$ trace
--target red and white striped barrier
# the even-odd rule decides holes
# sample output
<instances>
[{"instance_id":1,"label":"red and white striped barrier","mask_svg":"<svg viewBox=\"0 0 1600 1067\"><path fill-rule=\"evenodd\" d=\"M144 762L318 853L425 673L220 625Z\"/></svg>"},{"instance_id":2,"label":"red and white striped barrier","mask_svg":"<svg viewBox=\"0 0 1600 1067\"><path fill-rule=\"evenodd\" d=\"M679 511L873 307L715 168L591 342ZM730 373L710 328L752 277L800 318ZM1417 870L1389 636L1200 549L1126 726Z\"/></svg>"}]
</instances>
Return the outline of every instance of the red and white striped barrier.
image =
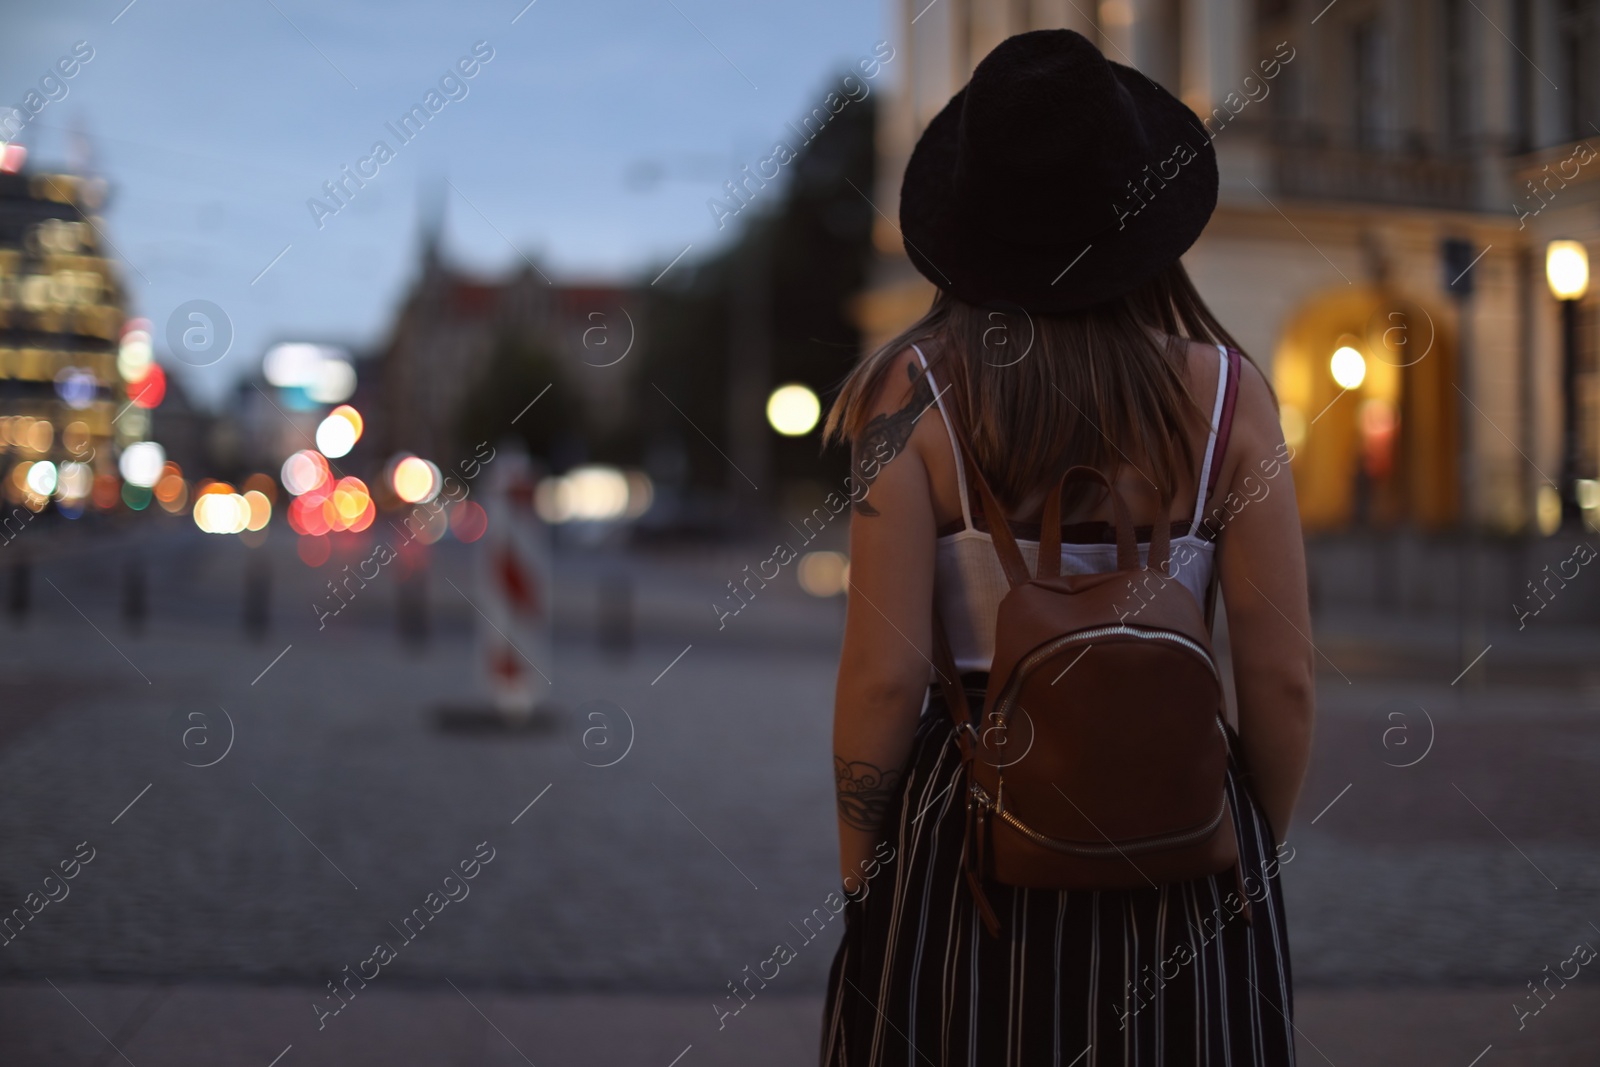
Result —
<instances>
[{"instance_id":1,"label":"red and white striped barrier","mask_svg":"<svg viewBox=\"0 0 1600 1067\"><path fill-rule=\"evenodd\" d=\"M488 465L488 478L482 503L487 517L487 531L477 545L476 580L478 616L477 657L485 689L493 706L512 724L527 722L538 704L548 700L552 685L552 596L553 562L550 532L535 510L538 470L525 452L502 444L494 463Z\"/></svg>"}]
</instances>

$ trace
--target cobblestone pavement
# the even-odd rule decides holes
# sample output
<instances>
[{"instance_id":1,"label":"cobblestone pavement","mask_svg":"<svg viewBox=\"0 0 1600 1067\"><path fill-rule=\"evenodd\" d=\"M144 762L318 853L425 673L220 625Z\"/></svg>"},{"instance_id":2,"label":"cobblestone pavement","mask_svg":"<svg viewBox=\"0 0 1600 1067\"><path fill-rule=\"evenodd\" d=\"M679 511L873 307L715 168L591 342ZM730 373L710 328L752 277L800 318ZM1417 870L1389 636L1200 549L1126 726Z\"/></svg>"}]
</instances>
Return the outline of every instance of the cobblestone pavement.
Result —
<instances>
[{"instance_id":1,"label":"cobblestone pavement","mask_svg":"<svg viewBox=\"0 0 1600 1067\"><path fill-rule=\"evenodd\" d=\"M469 607L436 580L436 634L425 650L407 649L391 633L392 594L376 589L364 609L318 633L311 610L284 609L269 641L244 641L220 587L236 580L240 560L184 541L146 546L153 613L141 636L118 622L112 558L40 563L26 625L0 623L0 899L8 912L86 841L94 858L0 953L0 1033L34 1033L76 1016L21 1008L51 980L95 993L104 981L214 982L311 990L366 961L379 939L400 946L370 991L443 990L451 980L471 997L563 992L675 996L687 1044L717 1033L714 1002L834 888L828 721L840 608L776 586L719 633L709 603L747 560L737 552L655 565L604 556L563 558L558 601L569 619L551 668L559 708L548 729L515 736L437 730L434 711L470 701ZM1585 941L1600 945L1600 699L1588 684L1541 684L1536 671L1479 689L1445 671L1382 679L1324 664L1316 756L1284 870L1297 984L1303 989L1523 988ZM596 577L624 565L635 573L640 637L630 653L597 650L584 620ZM825 929L773 983L772 999L816 997L838 936ZM493 859L410 941L396 930L463 861L493 849ZM278 1047L318 1034L309 991ZM292 562L279 559L282 605L314 591ZM1348 668L1361 635L1318 635L1319 646ZM594 700L613 701L607 735L581 745ZM1572 1046L1600 1061L1600 1025L1591 1009ZM1518 1037L1509 993L1499 1010L1504 1046ZM815 1013L790 1036L810 1055ZM458 560L440 559L440 573L466 581ZM200 723L211 748L180 743ZM137 1015L126 998L112 1015Z\"/></svg>"},{"instance_id":2,"label":"cobblestone pavement","mask_svg":"<svg viewBox=\"0 0 1600 1067\"><path fill-rule=\"evenodd\" d=\"M821 997L784 995L757 1001L723 1031L703 1025L698 998L682 995L509 993L473 987L426 989L406 986L375 992L321 1032L303 1025L304 1004L314 990L296 987L92 984L65 982L0 987L0 1053L8 1067L56 1067L124 1062L180 1067L265 1067L281 1055L276 1067L431 1064L443 1067L513 1067L530 1062L575 1067L730 1065L734 1067L803 1067L816 1063ZM1587 1067L1595 1062L1594 1018L1600 1011L1600 990L1570 988L1522 1033L1507 1035L1502 1016L1517 990L1494 988L1466 990L1314 990L1296 995L1299 1063L1371 1067L1489 1067Z\"/></svg>"}]
</instances>

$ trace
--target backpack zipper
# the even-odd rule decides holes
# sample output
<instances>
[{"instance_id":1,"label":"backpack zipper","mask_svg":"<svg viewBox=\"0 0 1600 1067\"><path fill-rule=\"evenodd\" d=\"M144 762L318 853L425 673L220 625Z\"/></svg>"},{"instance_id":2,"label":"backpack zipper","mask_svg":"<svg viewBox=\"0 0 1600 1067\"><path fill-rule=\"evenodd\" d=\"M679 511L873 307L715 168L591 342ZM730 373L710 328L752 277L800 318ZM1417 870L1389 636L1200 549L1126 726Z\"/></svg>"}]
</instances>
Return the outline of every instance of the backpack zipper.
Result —
<instances>
[{"instance_id":1,"label":"backpack zipper","mask_svg":"<svg viewBox=\"0 0 1600 1067\"><path fill-rule=\"evenodd\" d=\"M1050 837L1028 826L1008 810L998 806L993 798L976 782L969 786L971 801L979 807L993 812L1011 826L1041 846L1060 852L1089 857L1108 858L1115 855L1139 854L1154 850L1181 846L1202 839L1215 831L1227 809L1227 798L1225 794L1217 812L1206 824L1194 829L1169 833L1141 839L1119 846L1113 842L1103 846L1070 842Z\"/></svg>"},{"instance_id":2,"label":"backpack zipper","mask_svg":"<svg viewBox=\"0 0 1600 1067\"><path fill-rule=\"evenodd\" d=\"M1130 636L1138 639L1164 641L1180 646L1196 654L1206 665L1215 678L1220 681L1220 675L1209 653L1198 643L1184 636L1168 631L1145 630L1123 624L1115 624L1087 630L1079 631L1054 640L1030 653L1012 673L1010 681L995 706L994 713L1003 716L1009 715L1022 681L1044 660L1054 655L1062 649L1079 642L1092 641L1111 636Z\"/></svg>"}]
</instances>

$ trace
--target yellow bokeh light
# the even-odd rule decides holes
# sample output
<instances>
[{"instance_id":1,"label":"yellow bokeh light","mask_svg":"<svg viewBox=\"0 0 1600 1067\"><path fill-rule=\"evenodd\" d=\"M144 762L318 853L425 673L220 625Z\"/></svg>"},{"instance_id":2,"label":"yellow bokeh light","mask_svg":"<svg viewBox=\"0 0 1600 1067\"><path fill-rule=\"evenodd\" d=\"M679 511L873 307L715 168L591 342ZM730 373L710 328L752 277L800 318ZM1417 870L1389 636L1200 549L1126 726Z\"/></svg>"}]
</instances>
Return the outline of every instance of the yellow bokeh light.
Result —
<instances>
[{"instance_id":1,"label":"yellow bokeh light","mask_svg":"<svg viewBox=\"0 0 1600 1067\"><path fill-rule=\"evenodd\" d=\"M252 489L243 494L242 498L247 504L249 512L246 528L251 531L258 531L264 528L270 520L272 508L271 502L265 494L258 490Z\"/></svg>"},{"instance_id":2,"label":"yellow bokeh light","mask_svg":"<svg viewBox=\"0 0 1600 1067\"><path fill-rule=\"evenodd\" d=\"M1285 404L1280 407L1280 424L1285 442L1290 448L1297 449L1303 445L1308 431L1307 421L1302 411L1294 405Z\"/></svg>"},{"instance_id":3,"label":"yellow bokeh light","mask_svg":"<svg viewBox=\"0 0 1600 1067\"><path fill-rule=\"evenodd\" d=\"M1551 536L1559 530L1562 517L1562 502L1559 494L1554 487L1548 484L1543 484L1538 487L1535 504L1535 517L1538 530L1543 536Z\"/></svg>"},{"instance_id":4,"label":"yellow bokeh light","mask_svg":"<svg viewBox=\"0 0 1600 1067\"><path fill-rule=\"evenodd\" d=\"M415 504L431 499L438 491L439 479L432 464L418 457L408 455L396 465L392 477L392 484L396 494L403 502Z\"/></svg>"},{"instance_id":5,"label":"yellow bokeh light","mask_svg":"<svg viewBox=\"0 0 1600 1067\"><path fill-rule=\"evenodd\" d=\"M849 564L846 555L835 551L818 551L804 554L797 563L797 579L803 591L813 596L824 598L835 596L845 591L848 585Z\"/></svg>"},{"instance_id":6,"label":"yellow bokeh light","mask_svg":"<svg viewBox=\"0 0 1600 1067\"><path fill-rule=\"evenodd\" d=\"M1346 345L1338 348L1333 354L1330 361L1330 372L1338 385L1342 388L1348 390L1359 388L1366 377L1366 359L1356 348Z\"/></svg>"},{"instance_id":7,"label":"yellow bokeh light","mask_svg":"<svg viewBox=\"0 0 1600 1067\"><path fill-rule=\"evenodd\" d=\"M1582 298L1588 288L1589 270L1587 251L1583 243L1573 240L1555 240L1547 246L1546 271L1547 281L1553 295L1559 300L1577 300Z\"/></svg>"},{"instance_id":8,"label":"yellow bokeh light","mask_svg":"<svg viewBox=\"0 0 1600 1067\"><path fill-rule=\"evenodd\" d=\"M364 431L364 421L358 410L346 403L334 408L329 417L337 416L350 423L358 440Z\"/></svg>"},{"instance_id":9,"label":"yellow bokeh light","mask_svg":"<svg viewBox=\"0 0 1600 1067\"><path fill-rule=\"evenodd\" d=\"M214 483L201 490L194 503L193 518L198 528L207 533L224 534L238 534L248 528L252 515L252 504L243 496L236 493L225 483Z\"/></svg>"},{"instance_id":10,"label":"yellow bokeh light","mask_svg":"<svg viewBox=\"0 0 1600 1067\"><path fill-rule=\"evenodd\" d=\"M331 414L321 422L315 433L315 440L318 450L329 458L335 459L345 457L354 446L356 438L353 427L347 420Z\"/></svg>"},{"instance_id":11,"label":"yellow bokeh light","mask_svg":"<svg viewBox=\"0 0 1600 1067\"><path fill-rule=\"evenodd\" d=\"M806 386L798 384L790 384L779 387L771 394L767 403L766 412L769 423L777 432L786 436L802 436L816 426L821 412L820 402L815 392Z\"/></svg>"}]
</instances>

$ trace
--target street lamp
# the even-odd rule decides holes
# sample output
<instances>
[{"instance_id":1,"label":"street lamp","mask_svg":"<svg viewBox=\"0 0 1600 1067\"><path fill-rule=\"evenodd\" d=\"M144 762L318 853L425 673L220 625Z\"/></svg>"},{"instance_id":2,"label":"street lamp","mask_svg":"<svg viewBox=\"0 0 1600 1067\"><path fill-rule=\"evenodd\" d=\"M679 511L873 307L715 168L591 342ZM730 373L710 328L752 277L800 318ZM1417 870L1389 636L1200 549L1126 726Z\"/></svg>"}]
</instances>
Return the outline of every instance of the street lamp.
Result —
<instances>
[{"instance_id":1,"label":"street lamp","mask_svg":"<svg viewBox=\"0 0 1600 1067\"><path fill-rule=\"evenodd\" d=\"M1365 358L1360 351L1349 345L1342 345L1335 350L1330 360L1330 372L1336 383L1345 391L1358 389L1365 379L1367 370Z\"/></svg>"},{"instance_id":2,"label":"street lamp","mask_svg":"<svg viewBox=\"0 0 1600 1067\"><path fill-rule=\"evenodd\" d=\"M1577 432L1577 339L1578 331L1577 308L1588 287L1589 273L1587 252L1583 243L1573 240L1554 240L1547 246L1546 271L1548 286L1561 306L1563 345L1562 373L1563 427L1560 484L1563 521L1576 521L1580 514L1576 496L1578 437Z\"/></svg>"}]
</instances>

